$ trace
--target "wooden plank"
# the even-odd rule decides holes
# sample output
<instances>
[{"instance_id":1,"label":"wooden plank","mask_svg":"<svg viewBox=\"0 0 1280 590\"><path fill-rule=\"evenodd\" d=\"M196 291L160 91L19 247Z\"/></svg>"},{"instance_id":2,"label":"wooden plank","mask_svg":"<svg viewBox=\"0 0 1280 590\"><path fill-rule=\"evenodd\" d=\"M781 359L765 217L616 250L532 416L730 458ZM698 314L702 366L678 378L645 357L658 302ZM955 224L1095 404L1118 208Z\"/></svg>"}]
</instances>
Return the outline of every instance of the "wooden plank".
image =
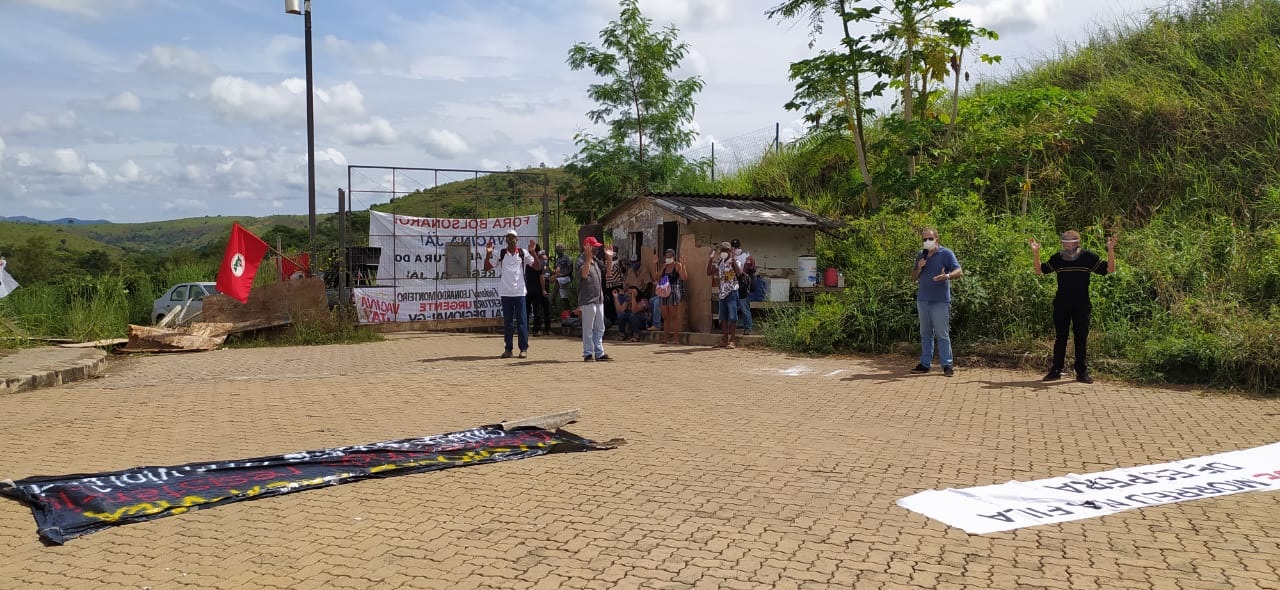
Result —
<instances>
[{"instance_id":1,"label":"wooden plank","mask_svg":"<svg viewBox=\"0 0 1280 590\"><path fill-rule=\"evenodd\" d=\"M555 430L574 422L581 416L581 409L573 409L566 411L545 415L504 422L500 424L503 430L509 431L515 428L524 427L535 427L547 430Z\"/></svg>"},{"instance_id":2,"label":"wooden plank","mask_svg":"<svg viewBox=\"0 0 1280 590\"><path fill-rule=\"evenodd\" d=\"M713 327L712 318L713 314L712 305L712 277L706 274L707 261L712 250L710 246L697 246L696 236L692 234L681 235L680 255L685 264L688 275L686 282L685 302L688 315L682 326L688 326L690 331L706 333L712 332Z\"/></svg>"},{"instance_id":3,"label":"wooden plank","mask_svg":"<svg viewBox=\"0 0 1280 590\"><path fill-rule=\"evenodd\" d=\"M119 344L123 344L128 342L128 338L115 338L113 339L107 339L84 342L60 344L59 346L65 348L93 348L98 347L111 346Z\"/></svg>"}]
</instances>

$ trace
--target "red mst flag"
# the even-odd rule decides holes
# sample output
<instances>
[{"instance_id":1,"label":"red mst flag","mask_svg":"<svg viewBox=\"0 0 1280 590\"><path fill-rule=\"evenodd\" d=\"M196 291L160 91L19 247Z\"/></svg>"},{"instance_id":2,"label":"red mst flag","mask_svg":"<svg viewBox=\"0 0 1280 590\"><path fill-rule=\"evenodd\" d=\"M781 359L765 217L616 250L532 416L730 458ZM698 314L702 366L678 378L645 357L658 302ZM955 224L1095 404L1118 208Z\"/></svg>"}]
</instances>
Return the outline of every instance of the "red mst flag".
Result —
<instances>
[{"instance_id":1,"label":"red mst flag","mask_svg":"<svg viewBox=\"0 0 1280 590\"><path fill-rule=\"evenodd\" d=\"M309 253L300 253L296 261L287 257L282 257L280 269L281 273L281 281L285 281L303 278L310 275L309 260Z\"/></svg>"},{"instance_id":2,"label":"red mst flag","mask_svg":"<svg viewBox=\"0 0 1280 590\"><path fill-rule=\"evenodd\" d=\"M220 292L245 304L258 268L269 248L266 243L234 221L233 228L224 254L224 258L217 277L216 286Z\"/></svg>"}]
</instances>

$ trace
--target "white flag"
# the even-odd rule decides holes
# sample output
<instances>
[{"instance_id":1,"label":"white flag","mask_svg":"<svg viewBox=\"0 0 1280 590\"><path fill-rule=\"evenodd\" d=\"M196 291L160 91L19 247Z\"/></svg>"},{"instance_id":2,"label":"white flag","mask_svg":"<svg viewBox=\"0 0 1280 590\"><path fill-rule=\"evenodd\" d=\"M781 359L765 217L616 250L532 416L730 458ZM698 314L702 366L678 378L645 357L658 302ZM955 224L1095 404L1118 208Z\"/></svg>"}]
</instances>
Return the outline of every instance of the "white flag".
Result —
<instances>
[{"instance_id":1,"label":"white flag","mask_svg":"<svg viewBox=\"0 0 1280 590\"><path fill-rule=\"evenodd\" d=\"M0 298L4 298L15 289L20 286L18 282L14 280L12 276L7 273L6 266L7 262L2 258L0 258Z\"/></svg>"}]
</instances>

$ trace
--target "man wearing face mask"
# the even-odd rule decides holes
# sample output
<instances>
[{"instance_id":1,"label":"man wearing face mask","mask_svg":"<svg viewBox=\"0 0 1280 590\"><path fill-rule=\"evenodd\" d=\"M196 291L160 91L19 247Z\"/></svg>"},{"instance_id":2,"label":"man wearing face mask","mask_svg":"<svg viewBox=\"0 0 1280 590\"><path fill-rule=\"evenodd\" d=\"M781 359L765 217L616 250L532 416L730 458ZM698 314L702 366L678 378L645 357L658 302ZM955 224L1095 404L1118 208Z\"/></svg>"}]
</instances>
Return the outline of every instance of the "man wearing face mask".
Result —
<instances>
[{"instance_id":1,"label":"man wearing face mask","mask_svg":"<svg viewBox=\"0 0 1280 590\"><path fill-rule=\"evenodd\" d=\"M525 267L530 267L536 272L541 272L541 262L528 251L517 247L518 235L515 229L510 229L505 233L506 248L499 254L499 282L497 290L501 300L503 317L505 349L500 358L511 358L513 351L513 332L518 332L519 358L526 358L528 345L528 310L526 306L526 284ZM493 244L489 243L486 248L484 270L489 271L494 268L491 258L494 250ZM536 245L531 239L529 245L532 249Z\"/></svg>"},{"instance_id":2,"label":"man wearing face mask","mask_svg":"<svg viewBox=\"0 0 1280 590\"><path fill-rule=\"evenodd\" d=\"M950 281L964 275L955 254L951 250L940 245L937 231L930 228L922 231L922 251L917 253L912 273L912 279L918 282L917 308L920 326L922 352L919 363L912 369L911 373L928 373L931 368L936 339L938 357L945 376L950 377L954 375L951 341L949 333L950 297Z\"/></svg>"},{"instance_id":3,"label":"man wearing face mask","mask_svg":"<svg viewBox=\"0 0 1280 590\"><path fill-rule=\"evenodd\" d=\"M1091 274L1106 275L1116 271L1115 250L1117 239L1113 234L1107 241L1107 260L1104 266L1098 254L1080 247L1080 234L1074 230L1069 230L1061 234L1061 251L1051 256L1048 262L1040 263L1040 244L1033 237L1029 242L1033 255L1033 267L1037 275L1052 273L1056 275L1058 286L1053 305L1053 317L1056 335L1052 368L1042 380L1049 381L1059 380L1065 365L1065 356L1069 330L1074 334L1076 380L1086 384L1094 382L1087 369L1087 341L1091 312L1091 304L1088 291Z\"/></svg>"}]
</instances>

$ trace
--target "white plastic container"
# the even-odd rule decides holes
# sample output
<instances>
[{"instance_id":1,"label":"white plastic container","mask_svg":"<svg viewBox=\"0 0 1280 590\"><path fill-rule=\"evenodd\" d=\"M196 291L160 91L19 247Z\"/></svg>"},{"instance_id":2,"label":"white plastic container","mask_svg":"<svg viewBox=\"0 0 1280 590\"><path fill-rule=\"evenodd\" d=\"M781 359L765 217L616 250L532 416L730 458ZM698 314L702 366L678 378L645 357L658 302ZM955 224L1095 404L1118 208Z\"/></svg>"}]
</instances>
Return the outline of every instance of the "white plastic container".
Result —
<instances>
[{"instance_id":1,"label":"white plastic container","mask_svg":"<svg viewBox=\"0 0 1280 590\"><path fill-rule=\"evenodd\" d=\"M790 280L785 278L766 278L767 287L766 300L773 302L785 302L789 300L790 294Z\"/></svg>"},{"instance_id":2,"label":"white plastic container","mask_svg":"<svg viewBox=\"0 0 1280 590\"><path fill-rule=\"evenodd\" d=\"M813 256L800 256L798 259L798 287L804 288L817 286L819 280L817 266L817 258Z\"/></svg>"}]
</instances>

